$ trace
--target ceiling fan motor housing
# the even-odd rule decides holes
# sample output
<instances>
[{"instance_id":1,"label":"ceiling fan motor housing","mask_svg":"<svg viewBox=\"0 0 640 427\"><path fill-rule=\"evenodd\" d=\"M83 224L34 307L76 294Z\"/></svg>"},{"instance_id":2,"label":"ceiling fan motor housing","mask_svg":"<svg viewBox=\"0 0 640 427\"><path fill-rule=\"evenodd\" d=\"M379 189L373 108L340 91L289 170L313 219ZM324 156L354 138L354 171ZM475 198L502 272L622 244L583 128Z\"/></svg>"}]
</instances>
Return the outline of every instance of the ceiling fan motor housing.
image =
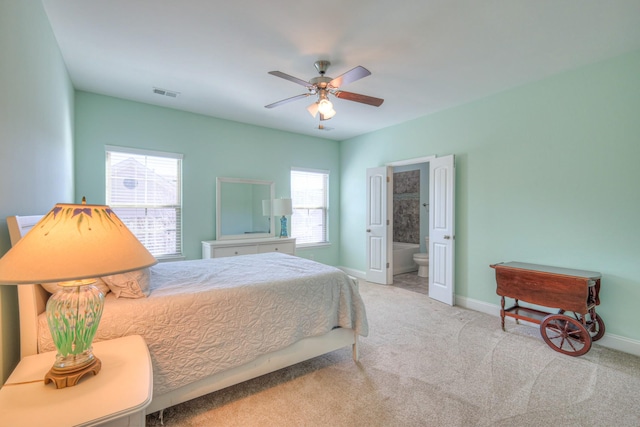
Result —
<instances>
[{"instance_id":1,"label":"ceiling fan motor housing","mask_svg":"<svg viewBox=\"0 0 640 427\"><path fill-rule=\"evenodd\" d=\"M323 75L327 72L326 71L331 64L330 61L324 60L319 60L314 63L315 67L320 74Z\"/></svg>"},{"instance_id":2,"label":"ceiling fan motor housing","mask_svg":"<svg viewBox=\"0 0 640 427\"><path fill-rule=\"evenodd\" d=\"M323 89L327 87L329 82L331 82L333 79L329 77L319 76L320 77L315 77L309 80L310 84L318 87L319 88Z\"/></svg>"}]
</instances>

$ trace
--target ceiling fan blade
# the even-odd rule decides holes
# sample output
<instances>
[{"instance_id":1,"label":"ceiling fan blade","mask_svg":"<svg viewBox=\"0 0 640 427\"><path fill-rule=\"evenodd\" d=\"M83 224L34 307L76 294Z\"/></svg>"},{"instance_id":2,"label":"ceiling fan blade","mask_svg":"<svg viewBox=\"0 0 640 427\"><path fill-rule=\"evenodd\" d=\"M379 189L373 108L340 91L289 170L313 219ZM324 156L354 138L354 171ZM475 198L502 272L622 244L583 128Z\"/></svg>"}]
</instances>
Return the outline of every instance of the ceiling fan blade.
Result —
<instances>
[{"instance_id":1,"label":"ceiling fan blade","mask_svg":"<svg viewBox=\"0 0 640 427\"><path fill-rule=\"evenodd\" d=\"M282 78L298 84L307 87L312 87L314 86L310 83L306 81L300 79L279 71L271 71L267 73L276 76Z\"/></svg>"},{"instance_id":2,"label":"ceiling fan blade","mask_svg":"<svg viewBox=\"0 0 640 427\"><path fill-rule=\"evenodd\" d=\"M310 94L306 93L307 94L302 94L298 95L285 99L281 100L265 106L265 108L273 108L293 101L304 98L308 97Z\"/></svg>"},{"instance_id":3,"label":"ceiling fan blade","mask_svg":"<svg viewBox=\"0 0 640 427\"><path fill-rule=\"evenodd\" d=\"M363 95L351 92L341 91L337 91L333 94L338 98L356 102L362 103L373 106L379 107L384 101L384 99L377 98L365 95Z\"/></svg>"},{"instance_id":4,"label":"ceiling fan blade","mask_svg":"<svg viewBox=\"0 0 640 427\"><path fill-rule=\"evenodd\" d=\"M370 75L372 73L365 68L361 66L357 66L338 77L330 81L328 85L333 88L338 88L344 85L348 84L365 77Z\"/></svg>"}]
</instances>

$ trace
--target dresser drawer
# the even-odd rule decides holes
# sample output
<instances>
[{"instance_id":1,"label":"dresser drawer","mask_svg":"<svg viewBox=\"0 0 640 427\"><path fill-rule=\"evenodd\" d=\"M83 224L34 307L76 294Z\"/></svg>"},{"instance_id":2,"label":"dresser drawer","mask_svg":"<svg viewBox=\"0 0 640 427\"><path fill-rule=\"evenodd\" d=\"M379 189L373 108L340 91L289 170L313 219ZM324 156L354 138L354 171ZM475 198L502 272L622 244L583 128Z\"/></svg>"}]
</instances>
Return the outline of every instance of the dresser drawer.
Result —
<instances>
[{"instance_id":1,"label":"dresser drawer","mask_svg":"<svg viewBox=\"0 0 640 427\"><path fill-rule=\"evenodd\" d=\"M227 257L241 255L256 254L258 253L256 245L249 245L245 246L236 246L213 248L213 258L223 257Z\"/></svg>"},{"instance_id":2,"label":"dresser drawer","mask_svg":"<svg viewBox=\"0 0 640 427\"><path fill-rule=\"evenodd\" d=\"M229 257L233 256L275 252L279 252L292 255L295 255L296 242L296 238L276 238L272 238L221 240L202 241L202 258L208 258Z\"/></svg>"},{"instance_id":3,"label":"dresser drawer","mask_svg":"<svg viewBox=\"0 0 640 427\"><path fill-rule=\"evenodd\" d=\"M295 242L290 242L286 243L284 242L282 243L277 243L259 244L258 249L259 253L275 252L279 252L292 255L295 254Z\"/></svg>"}]
</instances>

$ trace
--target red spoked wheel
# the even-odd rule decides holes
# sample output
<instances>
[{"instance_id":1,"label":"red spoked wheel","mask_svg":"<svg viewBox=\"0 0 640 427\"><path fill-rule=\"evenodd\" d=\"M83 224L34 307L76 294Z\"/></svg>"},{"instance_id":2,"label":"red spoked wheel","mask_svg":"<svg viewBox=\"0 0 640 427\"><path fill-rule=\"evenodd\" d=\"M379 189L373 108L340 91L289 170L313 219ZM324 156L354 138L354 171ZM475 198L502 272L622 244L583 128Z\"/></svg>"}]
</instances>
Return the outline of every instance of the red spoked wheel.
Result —
<instances>
[{"instance_id":1,"label":"red spoked wheel","mask_svg":"<svg viewBox=\"0 0 640 427\"><path fill-rule=\"evenodd\" d=\"M584 317L584 324L586 328L591 336L591 341L596 341L600 339L604 336L605 332L605 326L604 322L600 316L594 310L590 310ZM583 316L577 313L573 312L575 319L581 322ZM566 312L564 310L560 310L557 314L563 314Z\"/></svg>"},{"instance_id":2,"label":"red spoked wheel","mask_svg":"<svg viewBox=\"0 0 640 427\"><path fill-rule=\"evenodd\" d=\"M594 313L594 315L592 316L588 314L586 322L588 330L591 336L592 341L596 341L603 337L605 333L605 325L603 319L599 315Z\"/></svg>"},{"instance_id":3,"label":"red spoked wheel","mask_svg":"<svg viewBox=\"0 0 640 427\"><path fill-rule=\"evenodd\" d=\"M544 317L540 325L540 332L545 342L554 350L570 356L580 356L586 353L590 350L592 342L591 335L585 326L578 320L568 316L560 314L552 314Z\"/></svg>"}]
</instances>

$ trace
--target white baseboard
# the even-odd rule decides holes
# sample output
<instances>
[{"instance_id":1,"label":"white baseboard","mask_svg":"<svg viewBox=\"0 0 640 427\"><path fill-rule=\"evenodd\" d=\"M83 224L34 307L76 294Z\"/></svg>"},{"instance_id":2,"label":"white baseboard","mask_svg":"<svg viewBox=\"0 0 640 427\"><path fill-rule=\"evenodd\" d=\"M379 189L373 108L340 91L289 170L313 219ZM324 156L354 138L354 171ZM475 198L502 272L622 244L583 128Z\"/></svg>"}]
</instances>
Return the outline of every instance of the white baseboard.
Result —
<instances>
[{"instance_id":1,"label":"white baseboard","mask_svg":"<svg viewBox=\"0 0 640 427\"><path fill-rule=\"evenodd\" d=\"M616 335L610 333L606 333L596 344L602 346L638 356L640 356L640 341Z\"/></svg>"},{"instance_id":2,"label":"white baseboard","mask_svg":"<svg viewBox=\"0 0 640 427\"><path fill-rule=\"evenodd\" d=\"M613 349L638 356L640 356L640 341L617 335L608 332L594 344ZM460 296L456 296L456 305L462 307L492 315L498 317L500 316L500 306L479 301ZM528 323L533 326L537 326L537 324L526 322L521 322L526 324Z\"/></svg>"},{"instance_id":3,"label":"white baseboard","mask_svg":"<svg viewBox=\"0 0 640 427\"><path fill-rule=\"evenodd\" d=\"M455 304L462 307L488 314L499 317L500 315L500 307L497 305L484 302L463 297L456 295L455 300Z\"/></svg>"},{"instance_id":4,"label":"white baseboard","mask_svg":"<svg viewBox=\"0 0 640 427\"><path fill-rule=\"evenodd\" d=\"M604 337L597 341L595 344L638 356L640 356L640 341L617 335L607 332ZM496 304L492 304L456 295L455 302L458 306L498 317L500 316L500 306ZM362 271L340 266L339 268L348 274L359 279L366 280L366 273ZM537 324L529 323L533 326L537 326ZM527 322L521 322L526 324ZM513 320L509 318L508 320Z\"/></svg>"},{"instance_id":5,"label":"white baseboard","mask_svg":"<svg viewBox=\"0 0 640 427\"><path fill-rule=\"evenodd\" d=\"M604 337L597 341L596 345L598 345L638 356L640 356L640 341L617 335L607 332ZM500 317L500 309L499 305L489 303L460 296L456 296L455 301L456 305L461 307L488 314L496 317ZM349 275L366 281L366 272L341 266L339 268ZM537 326L537 324L526 322L521 322L525 324L528 323L533 326ZM509 318L508 320L513 320Z\"/></svg>"},{"instance_id":6,"label":"white baseboard","mask_svg":"<svg viewBox=\"0 0 640 427\"><path fill-rule=\"evenodd\" d=\"M346 267L340 266L336 267L340 269L343 271L347 274L351 276L355 277L359 279L366 280L366 273L363 271L353 269Z\"/></svg>"}]
</instances>

